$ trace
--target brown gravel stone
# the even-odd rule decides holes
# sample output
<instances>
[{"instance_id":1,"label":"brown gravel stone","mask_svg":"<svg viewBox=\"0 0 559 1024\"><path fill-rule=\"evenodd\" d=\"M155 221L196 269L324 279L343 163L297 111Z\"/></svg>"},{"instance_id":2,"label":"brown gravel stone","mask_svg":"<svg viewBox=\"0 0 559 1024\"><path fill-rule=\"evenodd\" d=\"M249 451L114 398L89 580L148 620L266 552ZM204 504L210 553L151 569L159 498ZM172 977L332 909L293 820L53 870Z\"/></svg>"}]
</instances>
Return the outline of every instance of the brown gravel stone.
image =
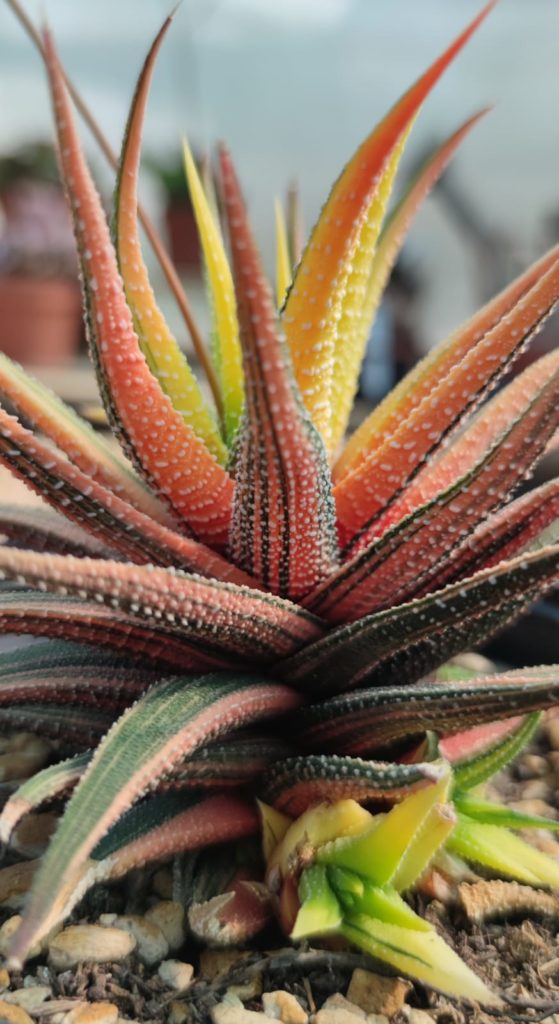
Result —
<instances>
[{"instance_id":1,"label":"brown gravel stone","mask_svg":"<svg viewBox=\"0 0 559 1024\"><path fill-rule=\"evenodd\" d=\"M159 927L165 938L171 951L176 951L184 944L184 921L185 915L183 906L175 901L166 900L159 902L146 911L145 918Z\"/></svg>"},{"instance_id":2,"label":"brown gravel stone","mask_svg":"<svg viewBox=\"0 0 559 1024\"><path fill-rule=\"evenodd\" d=\"M347 998L366 1012L384 1014L390 1017L400 1011L411 988L411 984L403 979L386 977L361 969L356 969L353 973L347 993Z\"/></svg>"},{"instance_id":3,"label":"brown gravel stone","mask_svg":"<svg viewBox=\"0 0 559 1024\"><path fill-rule=\"evenodd\" d=\"M10 1024L33 1024L32 1018L24 1009L16 1005L8 1003L4 1000L0 1000L0 1022Z\"/></svg>"},{"instance_id":4,"label":"brown gravel stone","mask_svg":"<svg viewBox=\"0 0 559 1024\"><path fill-rule=\"evenodd\" d=\"M265 993L262 1000L264 1012L271 1018L282 1021L285 1024L307 1024L308 1020L308 1015L294 995L285 991L279 990Z\"/></svg>"},{"instance_id":5,"label":"brown gravel stone","mask_svg":"<svg viewBox=\"0 0 559 1024\"><path fill-rule=\"evenodd\" d=\"M35 1014L39 1009L52 995L52 990L50 986L34 985L32 986L20 988L3 994L3 999L7 1002L14 1004L21 1007L31 1014Z\"/></svg>"},{"instance_id":6,"label":"brown gravel stone","mask_svg":"<svg viewBox=\"0 0 559 1024\"><path fill-rule=\"evenodd\" d=\"M65 929L48 943L49 961L54 970L61 971L69 969L84 961L103 962L118 962L126 958L136 947L136 938L128 932L118 928L95 925L75 925Z\"/></svg>"},{"instance_id":7,"label":"brown gravel stone","mask_svg":"<svg viewBox=\"0 0 559 1024\"><path fill-rule=\"evenodd\" d=\"M90 1003L82 1002L65 1015L64 1020L64 1024L116 1024L118 1016L118 1010L116 1006L108 1002L102 1002Z\"/></svg>"}]
</instances>

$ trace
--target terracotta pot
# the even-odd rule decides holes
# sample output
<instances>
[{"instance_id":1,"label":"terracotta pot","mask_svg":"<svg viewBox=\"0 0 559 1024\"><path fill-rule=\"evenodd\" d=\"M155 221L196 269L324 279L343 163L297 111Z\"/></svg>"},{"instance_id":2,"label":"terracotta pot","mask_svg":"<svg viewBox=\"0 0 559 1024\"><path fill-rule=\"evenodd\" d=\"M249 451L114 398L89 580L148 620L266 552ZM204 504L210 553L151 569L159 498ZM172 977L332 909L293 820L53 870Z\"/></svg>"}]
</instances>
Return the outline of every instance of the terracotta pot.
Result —
<instances>
[{"instance_id":1,"label":"terracotta pot","mask_svg":"<svg viewBox=\"0 0 559 1024\"><path fill-rule=\"evenodd\" d=\"M174 204L167 207L166 212L166 219L171 255L175 266L183 269L200 270L200 248L197 228L193 211L190 206L183 204Z\"/></svg>"},{"instance_id":2,"label":"terracotta pot","mask_svg":"<svg viewBox=\"0 0 559 1024\"><path fill-rule=\"evenodd\" d=\"M14 275L0 278L0 350L20 362L32 365L48 365L66 362L76 354L81 336L81 299L78 282L64 279L53 279Z\"/></svg>"}]
</instances>

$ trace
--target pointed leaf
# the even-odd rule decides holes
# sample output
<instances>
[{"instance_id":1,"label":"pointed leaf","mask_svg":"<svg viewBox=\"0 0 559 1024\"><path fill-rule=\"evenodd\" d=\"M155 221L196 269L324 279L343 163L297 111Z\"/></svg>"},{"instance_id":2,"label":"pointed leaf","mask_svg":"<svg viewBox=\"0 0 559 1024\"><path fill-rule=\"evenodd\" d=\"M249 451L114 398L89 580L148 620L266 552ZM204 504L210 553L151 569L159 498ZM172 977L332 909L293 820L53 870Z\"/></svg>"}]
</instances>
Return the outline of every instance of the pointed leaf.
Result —
<instances>
[{"instance_id":1,"label":"pointed leaf","mask_svg":"<svg viewBox=\"0 0 559 1024\"><path fill-rule=\"evenodd\" d=\"M498 723L497 730L482 729L463 734L458 734L441 742L441 752L453 765L453 772L456 786L463 790L473 788L485 782L509 763L524 749L538 728L542 717L541 713L533 713L521 719L506 723Z\"/></svg>"},{"instance_id":2,"label":"pointed leaf","mask_svg":"<svg viewBox=\"0 0 559 1024\"><path fill-rule=\"evenodd\" d=\"M296 378L304 401L315 425L329 444L331 408L331 394L335 332L348 275L352 267L361 227L373 203L379 203L378 215L383 211L379 198L379 184L388 164L428 93L492 7L492 2L482 12L397 103L356 152L334 186L304 253L285 307L284 320Z\"/></svg>"},{"instance_id":3,"label":"pointed leaf","mask_svg":"<svg viewBox=\"0 0 559 1024\"><path fill-rule=\"evenodd\" d=\"M467 134L487 111L484 110L467 120L464 125L435 150L420 170L395 208L387 217L374 252L367 278L360 290L361 299L359 308L355 312L348 347L341 346L338 333L332 391L333 420L332 433L332 451L336 450L346 431L354 395L357 389L360 368L377 309L411 223L427 194L445 169L447 164ZM340 460L340 468L344 465L342 456Z\"/></svg>"},{"instance_id":4,"label":"pointed leaf","mask_svg":"<svg viewBox=\"0 0 559 1024\"><path fill-rule=\"evenodd\" d=\"M191 569L202 574L235 580L240 583L252 582L249 577L212 550L189 538L163 527L93 480L40 440L0 408L0 461L57 510L132 561L144 563L149 558L155 563Z\"/></svg>"},{"instance_id":5,"label":"pointed leaf","mask_svg":"<svg viewBox=\"0 0 559 1024\"><path fill-rule=\"evenodd\" d=\"M477 1001L485 1005L501 1005L500 1001L443 940L433 930L427 933L377 921L365 915L348 915L341 932L347 940L370 953L375 958L389 964L398 971L454 996Z\"/></svg>"},{"instance_id":6,"label":"pointed leaf","mask_svg":"<svg viewBox=\"0 0 559 1024\"><path fill-rule=\"evenodd\" d=\"M87 751L41 770L21 784L5 805L0 816L0 842L7 845L14 829L24 816L40 806L64 795L75 786L83 774L92 757L91 752Z\"/></svg>"},{"instance_id":7,"label":"pointed leaf","mask_svg":"<svg viewBox=\"0 0 559 1024\"><path fill-rule=\"evenodd\" d=\"M168 631L201 645L202 649L212 649L261 661L289 653L323 633L319 621L289 602L246 588L241 588L168 569L159 569L152 566L138 566L112 561L33 553L0 547L0 579L14 579L45 590L78 596L84 600L108 604L111 609L120 611L156 628L161 625Z\"/></svg>"},{"instance_id":8,"label":"pointed leaf","mask_svg":"<svg viewBox=\"0 0 559 1024\"><path fill-rule=\"evenodd\" d=\"M543 323L559 297L559 259L518 302L514 309L467 352L465 356L437 383L423 400L382 444L341 480L334 489L342 545L348 552L361 538L373 534L391 506L402 494L422 467L427 457L432 458L447 437L495 384L514 356Z\"/></svg>"},{"instance_id":9,"label":"pointed leaf","mask_svg":"<svg viewBox=\"0 0 559 1024\"><path fill-rule=\"evenodd\" d=\"M299 885L299 897L301 905L294 925L289 937L294 941L298 941L312 935L321 935L337 931L342 923L342 909L328 882L327 870L324 866L317 864L304 871L301 877Z\"/></svg>"},{"instance_id":10,"label":"pointed leaf","mask_svg":"<svg viewBox=\"0 0 559 1024\"><path fill-rule=\"evenodd\" d=\"M428 730L446 736L472 726L559 704L559 666L545 666L540 669L528 669L492 675L454 683L438 683L433 680L410 686L378 687L360 690L350 695L345 694L299 710L292 726L299 743L305 748L368 757L400 740L415 737Z\"/></svg>"},{"instance_id":11,"label":"pointed leaf","mask_svg":"<svg viewBox=\"0 0 559 1024\"><path fill-rule=\"evenodd\" d=\"M559 831L559 822L544 816L525 813L469 794L456 791L453 796L453 802L458 812L482 824L490 824L513 829L546 829L550 831Z\"/></svg>"},{"instance_id":12,"label":"pointed leaf","mask_svg":"<svg viewBox=\"0 0 559 1024\"><path fill-rule=\"evenodd\" d=\"M456 654L487 637L517 616L538 596L555 584L559 578L559 545L516 558L412 602L379 612L331 632L324 638L282 664L282 673L294 684L325 693L342 691L358 685L386 685L413 682Z\"/></svg>"},{"instance_id":13,"label":"pointed leaf","mask_svg":"<svg viewBox=\"0 0 559 1024\"><path fill-rule=\"evenodd\" d=\"M244 380L234 286L218 222L205 195L190 149L185 140L184 145L185 165L189 191L197 223L208 279L214 318L216 337L216 364L221 387L224 410L224 425L228 442L232 443L239 426L244 406Z\"/></svg>"},{"instance_id":14,"label":"pointed leaf","mask_svg":"<svg viewBox=\"0 0 559 1024\"><path fill-rule=\"evenodd\" d=\"M91 478L158 522L169 527L176 526L176 521L133 472L128 462L116 453L91 426L43 384L2 353L0 353L0 396L8 400L19 416L30 422L34 428L49 437L85 475Z\"/></svg>"},{"instance_id":15,"label":"pointed leaf","mask_svg":"<svg viewBox=\"0 0 559 1024\"><path fill-rule=\"evenodd\" d=\"M357 467L395 435L399 428L452 370L460 364L467 354L494 331L501 321L509 316L538 282L554 266L559 256L558 245L533 264L446 340L435 346L423 359L419 361L362 423L348 441L333 470L334 481L340 482L343 477Z\"/></svg>"},{"instance_id":16,"label":"pointed leaf","mask_svg":"<svg viewBox=\"0 0 559 1024\"><path fill-rule=\"evenodd\" d=\"M230 660L207 651L153 622L144 622L137 616L79 598L62 595L52 596L19 590L9 591L2 588L0 592L0 633L17 633L89 643L121 652L126 652L129 656L147 658L159 666L168 666L182 671L221 668L230 666Z\"/></svg>"},{"instance_id":17,"label":"pointed leaf","mask_svg":"<svg viewBox=\"0 0 559 1024\"><path fill-rule=\"evenodd\" d=\"M559 353L552 353L530 367L488 404L454 444L418 476L392 510L396 522L402 514L407 516L370 544L305 602L319 614L347 621L411 598L432 589L431 582L441 577L444 585L448 552L479 525L490 512L499 507L544 451L547 441L559 424ZM379 526L381 531L387 524L381 519Z\"/></svg>"},{"instance_id":18,"label":"pointed leaf","mask_svg":"<svg viewBox=\"0 0 559 1024\"><path fill-rule=\"evenodd\" d=\"M282 309L292 277L286 224L283 209L280 202L277 198L274 205L276 238L276 301L278 309Z\"/></svg>"},{"instance_id":19,"label":"pointed leaf","mask_svg":"<svg viewBox=\"0 0 559 1024\"><path fill-rule=\"evenodd\" d=\"M230 543L233 560L263 582L268 590L296 599L308 591L331 570L337 555L329 470L322 443L303 408L291 376L288 353L278 333L274 307L247 220L243 201L229 154L222 150L221 163L225 206L231 239L234 271L237 292L247 394L246 414L237 439L235 457L235 493Z\"/></svg>"},{"instance_id":20,"label":"pointed leaf","mask_svg":"<svg viewBox=\"0 0 559 1024\"><path fill-rule=\"evenodd\" d=\"M115 550L97 540L77 525L47 507L26 506L18 503L13 505L4 504L0 505L0 533L18 546L30 550L95 557L115 557Z\"/></svg>"},{"instance_id":21,"label":"pointed leaf","mask_svg":"<svg viewBox=\"0 0 559 1024\"><path fill-rule=\"evenodd\" d=\"M366 761L360 759L333 755L321 756L312 755L288 758L276 764L265 773L263 785L264 798L283 813L294 816L303 814L308 808L321 801L339 801L343 799L352 801L393 803L401 799L415 789L424 787L439 776L438 770L430 763L408 765Z\"/></svg>"},{"instance_id":22,"label":"pointed leaf","mask_svg":"<svg viewBox=\"0 0 559 1024\"><path fill-rule=\"evenodd\" d=\"M450 787L451 776L448 767L440 764L432 764L433 777L436 781L408 796L389 811L380 821L374 820L372 826L361 835L337 839L321 848L317 855L318 863L346 868L369 879L374 885L398 887L396 883L399 873L405 883L412 876L406 861L408 856L413 859L415 851L426 856L426 860L418 860L415 864L417 876L424 870L440 842L430 851L429 841L424 843L424 829L434 838L436 834L432 812L437 805L444 804Z\"/></svg>"},{"instance_id":23,"label":"pointed leaf","mask_svg":"<svg viewBox=\"0 0 559 1024\"><path fill-rule=\"evenodd\" d=\"M224 463L227 457L227 450L221 438L218 427L186 358L176 341L156 301L142 254L138 222L138 179L140 160L142 131L150 85L156 59L171 19L168 17L150 49L138 81L124 136L116 185L113 231L118 263L124 286L127 301L132 313L141 349L152 372L175 409L182 417L186 426L202 439L218 461Z\"/></svg>"},{"instance_id":24,"label":"pointed leaf","mask_svg":"<svg viewBox=\"0 0 559 1024\"><path fill-rule=\"evenodd\" d=\"M156 685L116 723L98 749L88 770L74 792L59 828L48 850L36 880L23 922L14 936L10 953L12 960L22 960L37 937L45 933L59 916L67 889L95 846L124 812L179 760L211 738L249 721L271 715L292 706L295 696L288 688L259 681L256 677L216 675L196 678L178 678Z\"/></svg>"},{"instance_id":25,"label":"pointed leaf","mask_svg":"<svg viewBox=\"0 0 559 1024\"><path fill-rule=\"evenodd\" d=\"M502 875L514 878L535 885L546 885L559 889L559 864L546 855L498 825L482 824L472 820L460 814L456 828L449 840L447 846L450 852L482 866L488 867Z\"/></svg>"},{"instance_id":26,"label":"pointed leaf","mask_svg":"<svg viewBox=\"0 0 559 1024\"><path fill-rule=\"evenodd\" d=\"M62 72L50 37L45 35L45 46L59 142L62 176L69 196L82 270L90 346L106 410L114 430L138 470L199 537L214 544L225 544L227 537L233 487L231 479L165 396L141 353L124 293L104 213L81 150Z\"/></svg>"}]
</instances>

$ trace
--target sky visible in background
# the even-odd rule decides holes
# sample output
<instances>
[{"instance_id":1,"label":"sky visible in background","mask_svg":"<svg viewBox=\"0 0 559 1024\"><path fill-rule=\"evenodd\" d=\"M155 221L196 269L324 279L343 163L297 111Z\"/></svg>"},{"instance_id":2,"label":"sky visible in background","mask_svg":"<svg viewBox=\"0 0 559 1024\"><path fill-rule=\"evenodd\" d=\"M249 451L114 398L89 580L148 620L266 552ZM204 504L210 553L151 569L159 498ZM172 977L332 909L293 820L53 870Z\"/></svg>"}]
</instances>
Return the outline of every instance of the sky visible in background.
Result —
<instances>
[{"instance_id":1,"label":"sky visible in background","mask_svg":"<svg viewBox=\"0 0 559 1024\"><path fill-rule=\"evenodd\" d=\"M203 148L224 137L234 151L261 245L268 260L272 250L272 200L292 178L299 180L308 224L314 219L330 185L348 156L385 110L478 10L478 0L184 0L168 37L156 74L145 133L145 149L163 155L176 145L185 130L194 145ZM413 134L407 166L428 143L441 139L478 108L493 102L495 109L475 131L457 158L455 176L487 223L507 233L521 258L530 259L543 245L543 217L559 203L559 0L503 0L432 94ZM69 73L87 99L114 145L118 144L135 78L150 40L170 7L164 0L22 0L35 21L47 14ZM423 331L427 340L436 340L476 306L475 257L441 206L435 200L422 212L410 242L410 254L417 262L427 286ZM50 117L41 63L4 0L0 0L0 150L5 151L22 141L49 133ZM149 201L153 199L153 187L146 178L143 186Z\"/></svg>"}]
</instances>

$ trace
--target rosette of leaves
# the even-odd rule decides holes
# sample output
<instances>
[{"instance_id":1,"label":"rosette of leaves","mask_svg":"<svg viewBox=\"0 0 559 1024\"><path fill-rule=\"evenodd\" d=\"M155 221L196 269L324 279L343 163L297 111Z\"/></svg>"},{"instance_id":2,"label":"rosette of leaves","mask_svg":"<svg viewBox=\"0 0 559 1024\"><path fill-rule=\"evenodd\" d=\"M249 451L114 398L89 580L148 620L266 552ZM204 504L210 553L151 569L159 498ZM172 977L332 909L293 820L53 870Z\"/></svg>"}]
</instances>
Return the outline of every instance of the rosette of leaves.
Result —
<instances>
[{"instance_id":1,"label":"rosette of leaves","mask_svg":"<svg viewBox=\"0 0 559 1024\"><path fill-rule=\"evenodd\" d=\"M268 869L269 894L284 890L297 910L295 936L324 930L324 907L346 939L373 952L406 972L457 995L496 998L453 957L399 895L414 883L444 842L453 855L488 864L491 830L521 824L508 811L490 806L472 789L521 747L541 710L559 701L558 667L472 677L438 672L439 666L516 618L559 578L559 549L553 538L559 507L559 482L513 497L559 429L559 352L541 359L486 401L559 299L559 248L546 254L421 362L343 443L363 352L384 285L415 211L478 116L469 119L431 157L396 205L386 212L399 160L413 122L430 90L488 12L491 3L408 91L361 145L336 181L293 275L288 231L278 232L280 311L266 282L230 155L219 151L224 230L186 147L186 171L203 249L213 320L213 358L218 386L217 408L210 404L156 304L142 256L136 218L142 124L153 67L167 23L148 54L134 97L122 148L111 231L82 153L65 80L49 34L44 41L62 171L77 238L90 349L106 413L123 453L109 446L54 396L4 357L0 361L0 391L21 419L0 410L0 460L51 505L39 512L2 508L0 629L48 637L40 646L3 656L0 665L0 722L57 737L68 758L31 778L7 802L0 823L5 843L23 814L49 800L71 796L39 869L21 925L11 943L11 963L23 962L31 946L71 909L89 886L153 861L260 834L256 796L272 806L278 827L305 830L315 807L328 804L330 828L308 844L308 863L298 858L286 889ZM510 835L493 869L537 884L556 885L555 867ZM236 876L237 938L262 920L263 887L243 901ZM195 887L197 927L204 931L203 905L215 898L207 881ZM222 932L231 935L223 899L219 900ZM434 955L423 962L417 948L427 942Z\"/></svg>"}]
</instances>

